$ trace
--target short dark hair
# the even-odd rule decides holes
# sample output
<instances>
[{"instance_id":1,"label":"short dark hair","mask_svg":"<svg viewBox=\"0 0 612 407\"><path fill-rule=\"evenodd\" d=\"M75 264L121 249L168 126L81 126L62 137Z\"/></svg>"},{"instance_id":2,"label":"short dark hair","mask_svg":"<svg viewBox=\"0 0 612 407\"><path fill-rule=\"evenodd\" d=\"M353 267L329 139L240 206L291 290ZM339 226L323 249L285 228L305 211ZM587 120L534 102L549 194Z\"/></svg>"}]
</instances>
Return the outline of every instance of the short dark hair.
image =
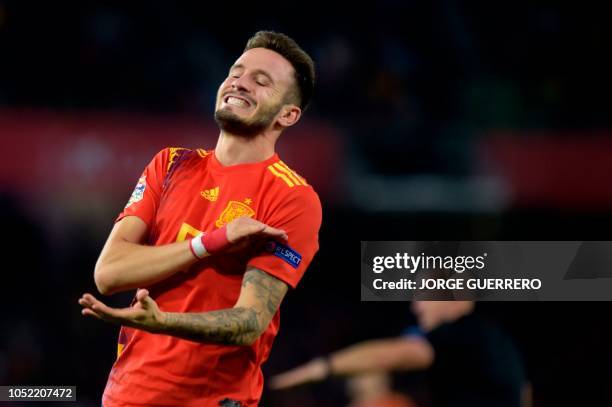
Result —
<instances>
[{"instance_id":1,"label":"short dark hair","mask_svg":"<svg viewBox=\"0 0 612 407\"><path fill-rule=\"evenodd\" d=\"M290 62L294 69L294 77L297 87L291 92L290 96L296 104L299 104L302 110L306 109L312 97L314 89L315 73L314 63L311 57L292 39L284 34L271 31L258 31L247 42L244 52L254 48L265 48L276 52Z\"/></svg>"}]
</instances>

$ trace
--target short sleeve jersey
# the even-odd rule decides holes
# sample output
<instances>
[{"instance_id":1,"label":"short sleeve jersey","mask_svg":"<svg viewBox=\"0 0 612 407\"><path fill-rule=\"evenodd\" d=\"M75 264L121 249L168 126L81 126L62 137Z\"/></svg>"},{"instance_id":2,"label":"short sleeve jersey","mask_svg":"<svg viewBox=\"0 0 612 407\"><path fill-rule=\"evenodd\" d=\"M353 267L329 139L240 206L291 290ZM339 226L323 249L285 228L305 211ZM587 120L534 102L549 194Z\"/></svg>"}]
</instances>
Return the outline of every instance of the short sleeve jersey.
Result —
<instances>
[{"instance_id":1,"label":"short sleeve jersey","mask_svg":"<svg viewBox=\"0 0 612 407\"><path fill-rule=\"evenodd\" d=\"M238 298L243 275L247 267L256 267L295 288L318 249L318 233L321 222L321 205L317 195L309 184L275 155L263 162L224 166L216 158L213 151L167 148L158 153L143 172L132 195L117 221L127 216L137 216L148 225L148 245L162 245L184 240L221 227L241 216L251 217L269 225L286 231L289 239L286 244L271 241L264 246L226 255L215 255L204 258L191 267L147 288L162 311L190 313L204 312L233 307ZM263 334L250 346L234 346L199 343L165 335L158 335L122 326L119 334L118 355L110 373L103 398L104 407L141 405L170 406L218 406L223 399L235 400L242 406L256 405L262 393L263 377L260 366L267 359L275 336L279 328L278 311Z\"/></svg>"}]
</instances>

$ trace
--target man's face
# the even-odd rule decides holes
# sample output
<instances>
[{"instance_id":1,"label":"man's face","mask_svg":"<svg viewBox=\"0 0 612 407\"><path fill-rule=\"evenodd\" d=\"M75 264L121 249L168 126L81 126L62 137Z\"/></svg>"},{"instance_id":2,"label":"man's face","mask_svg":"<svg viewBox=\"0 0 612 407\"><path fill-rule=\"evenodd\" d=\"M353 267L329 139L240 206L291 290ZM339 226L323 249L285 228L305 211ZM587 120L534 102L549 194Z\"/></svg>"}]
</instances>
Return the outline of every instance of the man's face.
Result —
<instances>
[{"instance_id":1,"label":"man's face","mask_svg":"<svg viewBox=\"0 0 612 407\"><path fill-rule=\"evenodd\" d=\"M221 129L232 134L248 137L252 137L274 125L285 103L285 98L293 83L293 67L286 59L276 52L262 48L255 48L244 52L230 69L228 76L220 86L218 91L215 110L215 120Z\"/></svg>"}]
</instances>

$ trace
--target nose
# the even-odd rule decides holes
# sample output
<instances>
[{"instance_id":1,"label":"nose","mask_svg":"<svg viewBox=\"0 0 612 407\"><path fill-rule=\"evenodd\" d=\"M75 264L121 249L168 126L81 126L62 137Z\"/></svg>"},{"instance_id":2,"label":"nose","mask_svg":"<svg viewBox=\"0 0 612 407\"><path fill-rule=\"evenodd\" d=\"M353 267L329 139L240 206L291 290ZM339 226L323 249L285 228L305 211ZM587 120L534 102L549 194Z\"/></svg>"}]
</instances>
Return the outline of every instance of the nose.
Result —
<instances>
[{"instance_id":1,"label":"nose","mask_svg":"<svg viewBox=\"0 0 612 407\"><path fill-rule=\"evenodd\" d=\"M248 93L250 89L249 88L247 78L246 80L244 76L241 76L236 78L232 78L231 83L230 81L231 88L235 91L243 91Z\"/></svg>"}]
</instances>

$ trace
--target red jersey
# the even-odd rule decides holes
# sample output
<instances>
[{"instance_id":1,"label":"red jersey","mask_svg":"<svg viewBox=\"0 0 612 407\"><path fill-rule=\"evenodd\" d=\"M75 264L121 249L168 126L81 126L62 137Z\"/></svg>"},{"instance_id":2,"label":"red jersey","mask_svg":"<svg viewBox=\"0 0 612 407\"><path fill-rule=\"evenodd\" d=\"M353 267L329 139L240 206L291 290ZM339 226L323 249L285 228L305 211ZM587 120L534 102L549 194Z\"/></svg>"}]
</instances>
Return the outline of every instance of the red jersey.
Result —
<instances>
[{"instance_id":1,"label":"red jersey","mask_svg":"<svg viewBox=\"0 0 612 407\"><path fill-rule=\"evenodd\" d=\"M295 287L318 249L318 233L321 222L321 205L317 195L304 179L282 162L276 154L263 162L223 167L212 151L167 148L158 153L144 171L128 203L116 221L126 216L139 216L149 227L149 245L162 245L191 238L202 232L209 232L224 225L241 216L249 216L271 226L285 230L289 239L287 245L267 245L265 249L257 252L253 249L227 255L216 255L205 258L191 267L147 288L162 311L189 313L204 312L233 307L239 296L243 274L249 265L255 267ZM226 398L238 401L243 406L257 405L263 386L263 377L260 366L267 359L275 336L279 328L278 311L263 334L250 346L234 346L198 343L166 335L154 334L122 326L119 337L118 356L111 370L103 397L104 407L144 405L151 406L218 406L220 401Z\"/></svg>"}]
</instances>

